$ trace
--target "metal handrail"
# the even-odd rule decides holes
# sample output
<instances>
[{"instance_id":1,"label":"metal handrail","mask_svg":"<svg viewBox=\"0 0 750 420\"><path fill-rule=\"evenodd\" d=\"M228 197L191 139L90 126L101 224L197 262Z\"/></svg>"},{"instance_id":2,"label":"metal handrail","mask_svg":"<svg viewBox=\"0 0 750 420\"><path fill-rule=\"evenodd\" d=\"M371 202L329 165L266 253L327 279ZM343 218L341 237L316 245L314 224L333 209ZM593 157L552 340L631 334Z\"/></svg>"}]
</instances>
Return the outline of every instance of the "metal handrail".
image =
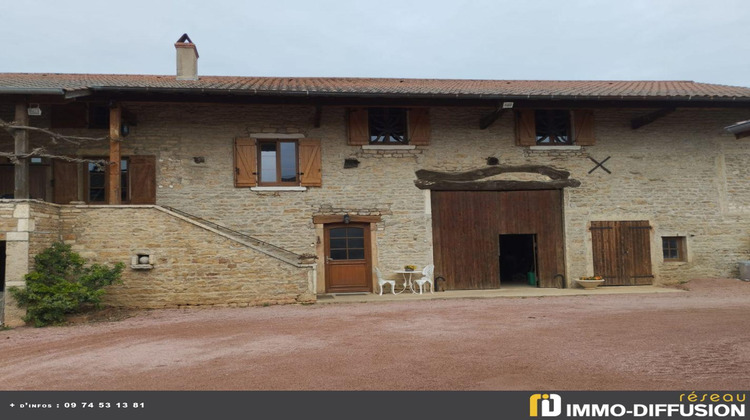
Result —
<instances>
[{"instance_id":1,"label":"metal handrail","mask_svg":"<svg viewBox=\"0 0 750 420\"><path fill-rule=\"evenodd\" d=\"M169 206L160 205L160 207L207 225L211 227L242 238L247 240L257 246L270 248L276 251L292 256L296 259L302 258L300 255L288 250L258 239L246 234L218 224L203 218Z\"/></svg>"}]
</instances>

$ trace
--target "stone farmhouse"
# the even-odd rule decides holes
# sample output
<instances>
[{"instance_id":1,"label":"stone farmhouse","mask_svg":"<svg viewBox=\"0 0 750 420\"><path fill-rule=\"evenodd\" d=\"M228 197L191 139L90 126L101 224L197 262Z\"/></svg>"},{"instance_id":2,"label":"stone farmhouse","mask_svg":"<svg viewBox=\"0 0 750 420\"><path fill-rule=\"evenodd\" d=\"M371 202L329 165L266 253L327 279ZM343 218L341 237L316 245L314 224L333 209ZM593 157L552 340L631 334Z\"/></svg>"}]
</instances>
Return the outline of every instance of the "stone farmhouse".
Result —
<instances>
[{"instance_id":1,"label":"stone farmhouse","mask_svg":"<svg viewBox=\"0 0 750 420\"><path fill-rule=\"evenodd\" d=\"M0 295L8 286L21 285L38 251L61 239L92 262L128 264L121 284L110 287L107 304L148 308L199 305L241 306L268 303L312 302L322 293L377 292L376 266L387 278L401 279L394 271L408 265L434 264L438 290L519 287L571 288L579 276L599 275L611 286L663 284L707 276L737 277L737 262L750 259L750 140L744 136L750 111L750 88L681 81L550 81L249 77L201 76L197 70L198 51L186 35L177 42L177 76L80 74L0 74L0 154L0 258ZM19 323L21 312L5 293L0 309L5 324ZM80 142L21 127L43 128L62 135L102 139Z\"/></svg>"}]
</instances>

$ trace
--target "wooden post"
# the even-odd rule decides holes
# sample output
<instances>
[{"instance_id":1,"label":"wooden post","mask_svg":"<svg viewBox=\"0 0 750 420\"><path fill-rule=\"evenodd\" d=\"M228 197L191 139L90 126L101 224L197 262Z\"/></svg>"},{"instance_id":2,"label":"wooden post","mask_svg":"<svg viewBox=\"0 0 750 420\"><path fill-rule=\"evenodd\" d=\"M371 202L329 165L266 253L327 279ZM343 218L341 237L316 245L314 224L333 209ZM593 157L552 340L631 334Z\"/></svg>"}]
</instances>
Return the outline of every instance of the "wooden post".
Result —
<instances>
[{"instance_id":1,"label":"wooden post","mask_svg":"<svg viewBox=\"0 0 750 420\"><path fill-rule=\"evenodd\" d=\"M27 199L30 197L29 188L29 165L30 159L24 157L17 160L15 164L14 171L15 182L14 187L14 199ZM28 130L14 130L15 148L15 154L29 154L29 149ZM14 120L16 125L29 126L28 108L26 103L18 103L15 107L15 115Z\"/></svg>"},{"instance_id":2,"label":"wooden post","mask_svg":"<svg viewBox=\"0 0 750 420\"><path fill-rule=\"evenodd\" d=\"M110 108L110 123L109 160L111 163L108 168L108 185L107 192L109 204L121 204L121 192L120 167L121 163L120 136L122 109L119 104Z\"/></svg>"}]
</instances>

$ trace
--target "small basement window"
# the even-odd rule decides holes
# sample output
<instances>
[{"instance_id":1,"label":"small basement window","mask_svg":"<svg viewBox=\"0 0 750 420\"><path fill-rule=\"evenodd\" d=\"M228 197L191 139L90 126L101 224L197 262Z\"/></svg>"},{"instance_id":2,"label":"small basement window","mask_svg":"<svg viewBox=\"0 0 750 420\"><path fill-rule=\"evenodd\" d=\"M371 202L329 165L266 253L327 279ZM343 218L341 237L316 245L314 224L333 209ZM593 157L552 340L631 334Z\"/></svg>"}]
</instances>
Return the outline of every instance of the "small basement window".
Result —
<instances>
[{"instance_id":1,"label":"small basement window","mask_svg":"<svg viewBox=\"0 0 750 420\"><path fill-rule=\"evenodd\" d=\"M662 237L663 257L665 262L682 262L687 261L686 246L686 238L683 236L672 236L670 237Z\"/></svg>"}]
</instances>

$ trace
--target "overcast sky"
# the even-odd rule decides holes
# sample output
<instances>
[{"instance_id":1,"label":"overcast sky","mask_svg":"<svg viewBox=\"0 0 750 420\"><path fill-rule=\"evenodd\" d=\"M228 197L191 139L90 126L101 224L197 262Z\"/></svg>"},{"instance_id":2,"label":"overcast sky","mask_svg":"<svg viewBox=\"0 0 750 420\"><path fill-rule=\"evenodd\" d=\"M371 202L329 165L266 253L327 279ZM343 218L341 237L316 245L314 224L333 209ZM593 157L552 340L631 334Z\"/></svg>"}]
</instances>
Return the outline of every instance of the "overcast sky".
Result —
<instances>
[{"instance_id":1,"label":"overcast sky","mask_svg":"<svg viewBox=\"0 0 750 420\"><path fill-rule=\"evenodd\" d=\"M2 0L0 72L175 74L174 42L186 31L196 44L200 55L199 74L245 76L315 76L486 79L633 80L688 80L750 87L750 0L619 0L411 1L407 0L347 1L320 0L230 1L219 0L183 1L140 0L116 1L51 0L21 1Z\"/></svg>"}]
</instances>

